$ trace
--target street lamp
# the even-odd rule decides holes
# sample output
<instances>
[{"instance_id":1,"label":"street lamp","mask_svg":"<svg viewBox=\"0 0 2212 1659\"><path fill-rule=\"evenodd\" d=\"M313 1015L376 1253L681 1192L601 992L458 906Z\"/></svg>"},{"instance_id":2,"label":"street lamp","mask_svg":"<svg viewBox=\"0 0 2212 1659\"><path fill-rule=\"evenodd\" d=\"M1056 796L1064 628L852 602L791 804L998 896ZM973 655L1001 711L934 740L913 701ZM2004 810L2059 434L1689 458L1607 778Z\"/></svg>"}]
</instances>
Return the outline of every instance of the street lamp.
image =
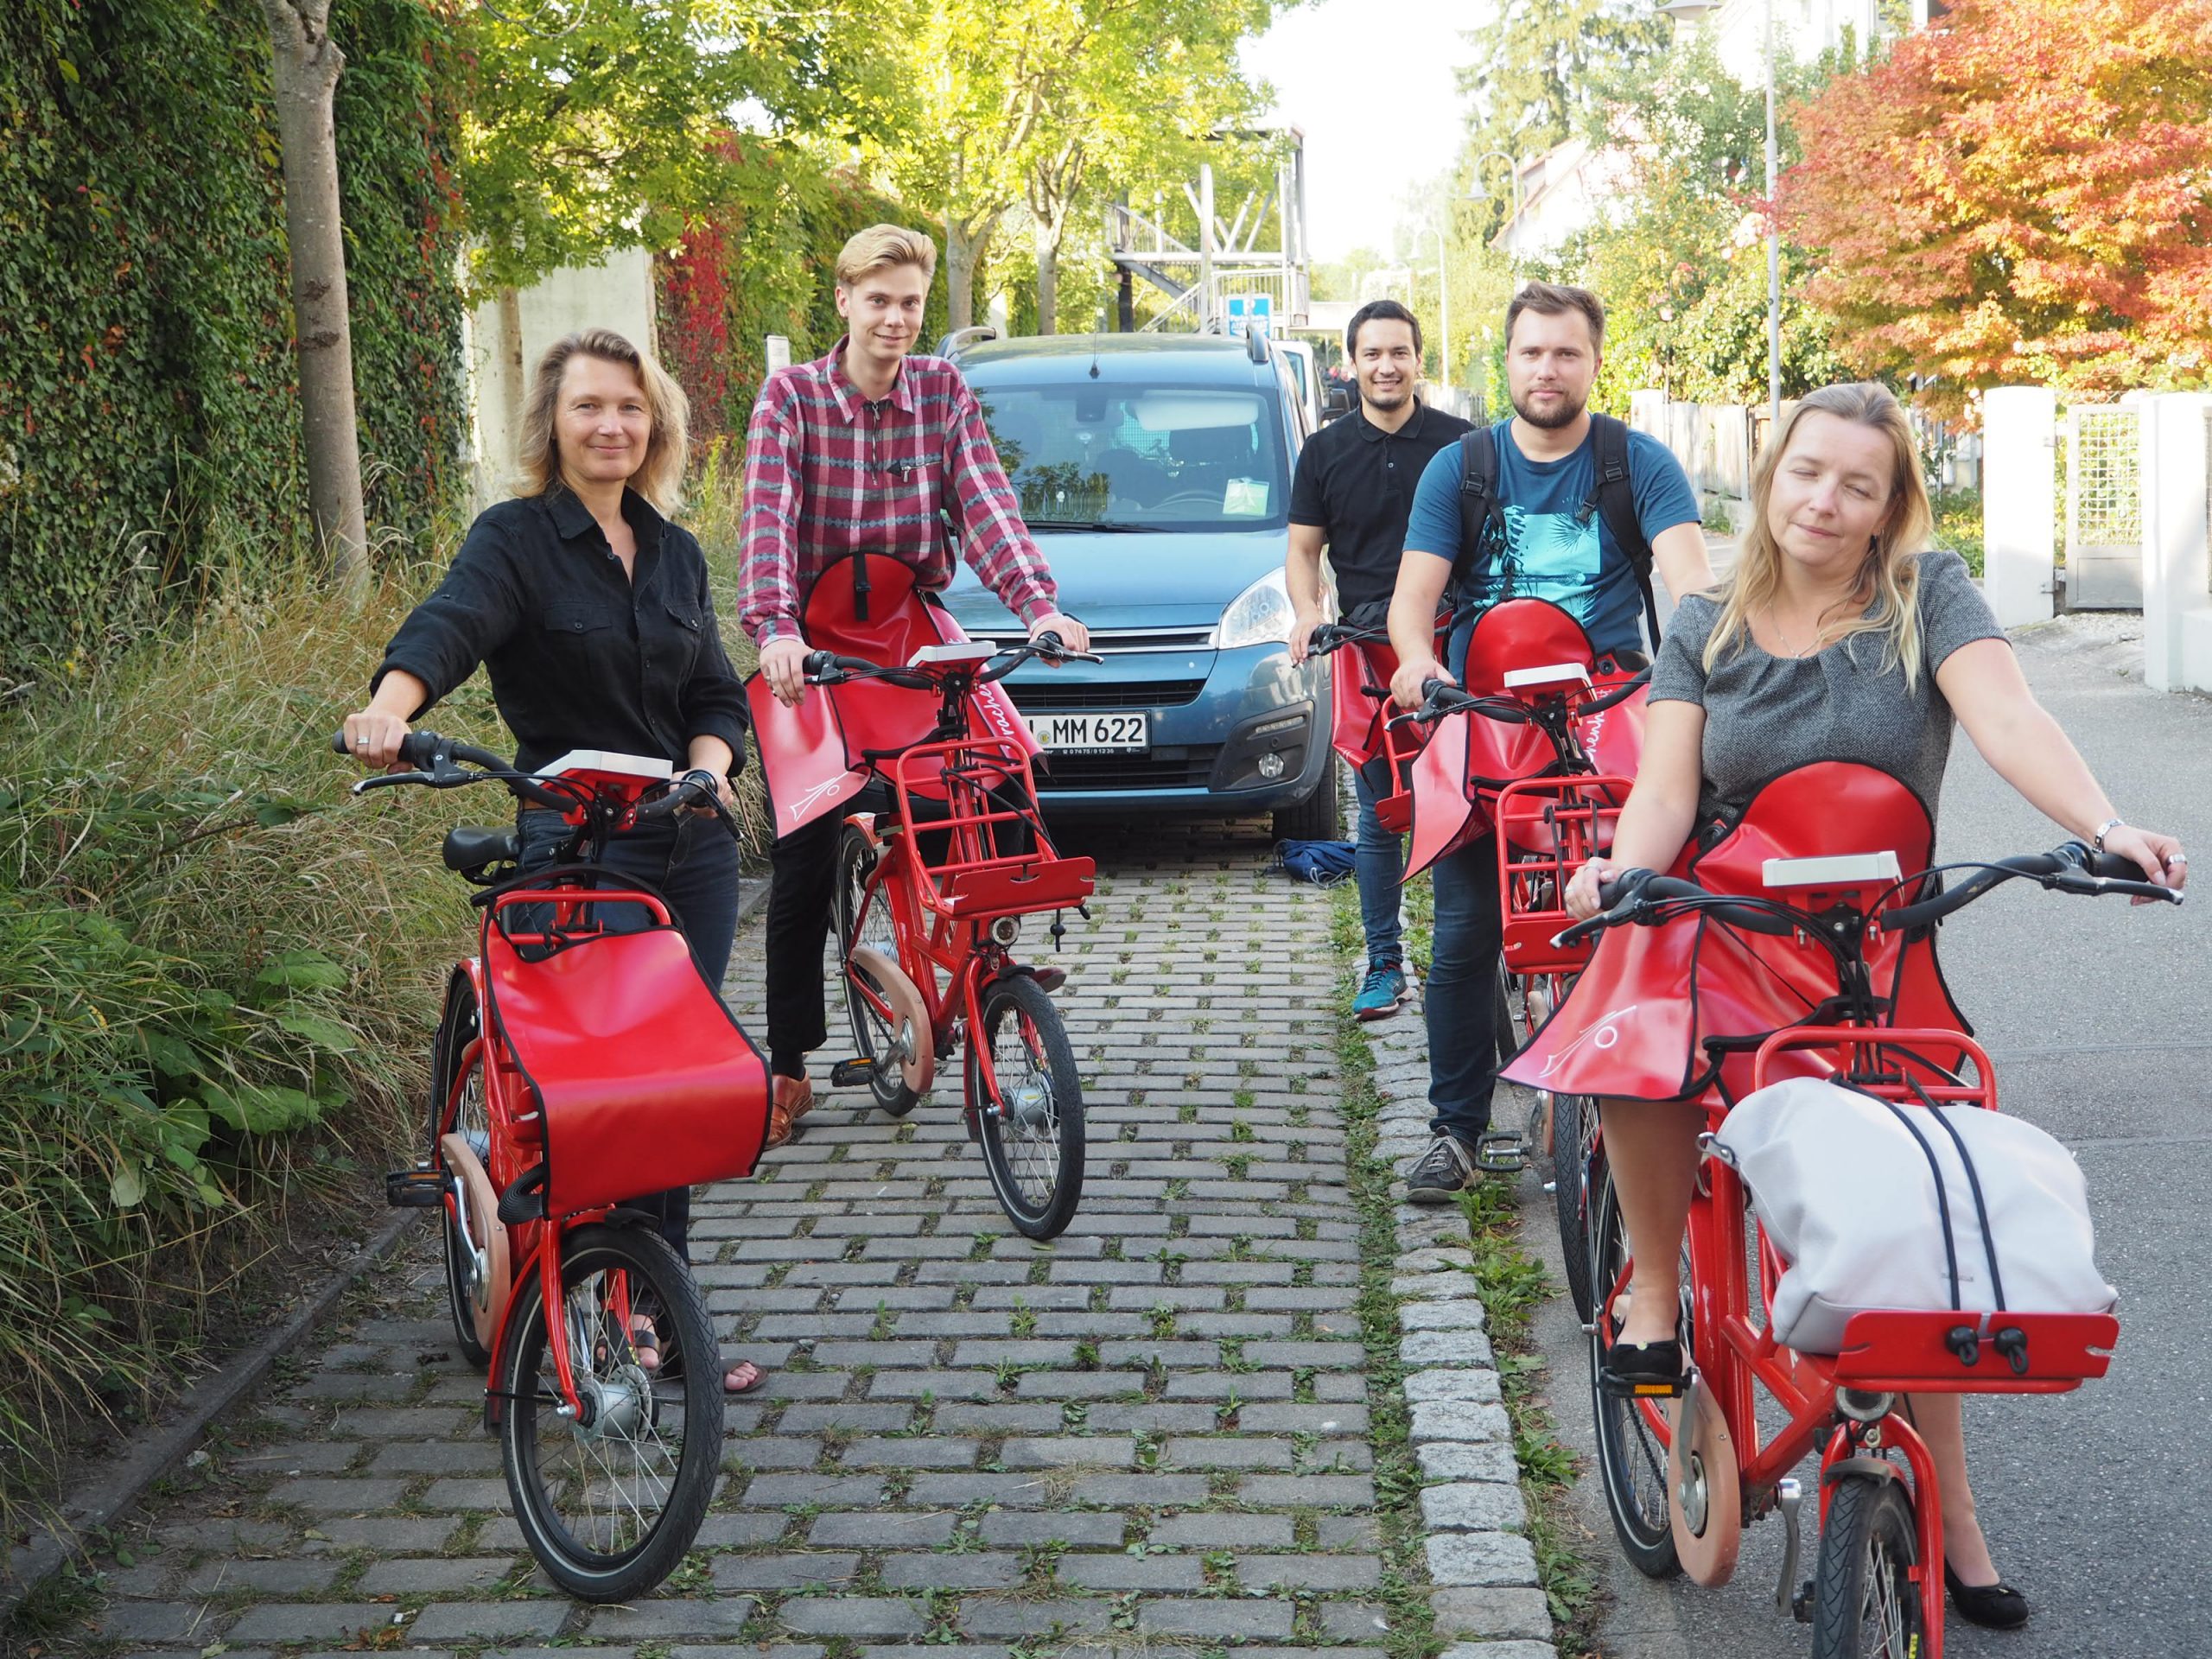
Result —
<instances>
[{"instance_id":1,"label":"street lamp","mask_svg":"<svg viewBox=\"0 0 2212 1659\"><path fill-rule=\"evenodd\" d=\"M1781 378L1779 241L1774 217L1777 164L1775 114L1774 0L1765 0L1762 56L1764 97L1764 169L1768 222L1766 242L1768 260L1768 365L1770 435L1778 431ZM1694 23L1719 7L1719 0L1662 0L1656 9L1679 23Z\"/></svg>"}]
</instances>

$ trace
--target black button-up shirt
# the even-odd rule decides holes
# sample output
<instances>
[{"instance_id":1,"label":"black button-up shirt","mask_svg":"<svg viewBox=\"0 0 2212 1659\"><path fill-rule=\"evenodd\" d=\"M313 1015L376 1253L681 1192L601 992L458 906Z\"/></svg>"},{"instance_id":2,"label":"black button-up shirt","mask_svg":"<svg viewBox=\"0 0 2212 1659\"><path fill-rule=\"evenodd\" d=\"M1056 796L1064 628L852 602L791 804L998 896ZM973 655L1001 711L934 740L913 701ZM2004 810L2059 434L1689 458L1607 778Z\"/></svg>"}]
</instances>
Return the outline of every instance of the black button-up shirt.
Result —
<instances>
[{"instance_id":1,"label":"black button-up shirt","mask_svg":"<svg viewBox=\"0 0 2212 1659\"><path fill-rule=\"evenodd\" d=\"M665 520L637 493L625 491L622 511L637 542L632 575L626 572L590 512L572 493L558 486L544 496L505 500L479 516L440 587L410 613L390 644L372 687L394 668L416 675L430 690L426 709L486 664L499 714L518 741L517 766L534 771L575 748L664 758L682 771L693 736L721 737L741 764L747 711L741 687L721 644L703 556L693 536Z\"/></svg>"},{"instance_id":2,"label":"black button-up shirt","mask_svg":"<svg viewBox=\"0 0 2212 1659\"><path fill-rule=\"evenodd\" d=\"M1470 422L1417 402L1414 413L1395 432L1387 432L1368 421L1363 406L1322 428L1302 448L1294 475L1288 512L1293 524L1322 528L1327 541L1329 563L1336 579L1340 614L1348 616L1364 604L1388 600L1394 589L1414 490L1430 458L1471 429Z\"/></svg>"}]
</instances>

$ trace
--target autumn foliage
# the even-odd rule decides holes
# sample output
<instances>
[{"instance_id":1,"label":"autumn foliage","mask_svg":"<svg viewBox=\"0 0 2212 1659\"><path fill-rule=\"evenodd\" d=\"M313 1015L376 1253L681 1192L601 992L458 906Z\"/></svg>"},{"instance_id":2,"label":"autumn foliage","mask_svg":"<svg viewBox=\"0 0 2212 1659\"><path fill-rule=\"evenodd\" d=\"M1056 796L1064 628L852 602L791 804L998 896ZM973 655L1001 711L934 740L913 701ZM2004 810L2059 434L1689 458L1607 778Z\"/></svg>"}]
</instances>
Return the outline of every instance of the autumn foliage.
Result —
<instances>
[{"instance_id":1,"label":"autumn foliage","mask_svg":"<svg viewBox=\"0 0 2212 1659\"><path fill-rule=\"evenodd\" d=\"M1955 405L1969 389L2000 384L2044 383L2089 392L2208 385L2212 337L2212 0L1964 0L1935 27L1899 41L1887 60L1833 81L1796 116L1806 159L1784 176L1780 206L1788 235L1816 255L1804 297L1836 317L1842 354L1872 371L1936 377L1935 401Z\"/></svg>"}]
</instances>

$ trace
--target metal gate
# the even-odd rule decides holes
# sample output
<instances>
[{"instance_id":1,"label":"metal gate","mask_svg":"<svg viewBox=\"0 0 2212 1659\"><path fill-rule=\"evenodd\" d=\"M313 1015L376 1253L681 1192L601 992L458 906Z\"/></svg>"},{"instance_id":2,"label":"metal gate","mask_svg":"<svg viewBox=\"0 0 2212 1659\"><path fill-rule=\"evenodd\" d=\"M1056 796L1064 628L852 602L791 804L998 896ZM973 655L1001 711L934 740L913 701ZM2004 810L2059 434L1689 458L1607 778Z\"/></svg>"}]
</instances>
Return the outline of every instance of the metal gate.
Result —
<instances>
[{"instance_id":1,"label":"metal gate","mask_svg":"<svg viewBox=\"0 0 2212 1659\"><path fill-rule=\"evenodd\" d=\"M2066 601L2068 609L2140 609L2143 601L2139 420L2135 408L2120 405L2074 405L2067 410Z\"/></svg>"}]
</instances>

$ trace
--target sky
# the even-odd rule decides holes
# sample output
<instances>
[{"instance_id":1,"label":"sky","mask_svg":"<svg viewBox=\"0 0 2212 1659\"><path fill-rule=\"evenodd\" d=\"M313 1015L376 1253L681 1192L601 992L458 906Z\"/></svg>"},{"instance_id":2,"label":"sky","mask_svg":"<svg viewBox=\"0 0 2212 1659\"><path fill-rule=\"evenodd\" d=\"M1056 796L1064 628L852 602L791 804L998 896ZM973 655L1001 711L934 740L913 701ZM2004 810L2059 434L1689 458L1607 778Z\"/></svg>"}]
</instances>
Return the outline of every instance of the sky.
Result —
<instances>
[{"instance_id":1,"label":"sky","mask_svg":"<svg viewBox=\"0 0 2212 1659\"><path fill-rule=\"evenodd\" d=\"M1310 243L1318 260L1334 260L1363 245L1387 251L1402 191L1446 169L1460 141L1465 117L1454 72L1472 56L1462 34L1484 21L1491 8L1481 0L1321 0L1281 15L1267 34L1246 47L1242 60L1248 73L1272 82L1277 92L1276 116L1301 126L1305 135Z\"/></svg>"}]
</instances>

